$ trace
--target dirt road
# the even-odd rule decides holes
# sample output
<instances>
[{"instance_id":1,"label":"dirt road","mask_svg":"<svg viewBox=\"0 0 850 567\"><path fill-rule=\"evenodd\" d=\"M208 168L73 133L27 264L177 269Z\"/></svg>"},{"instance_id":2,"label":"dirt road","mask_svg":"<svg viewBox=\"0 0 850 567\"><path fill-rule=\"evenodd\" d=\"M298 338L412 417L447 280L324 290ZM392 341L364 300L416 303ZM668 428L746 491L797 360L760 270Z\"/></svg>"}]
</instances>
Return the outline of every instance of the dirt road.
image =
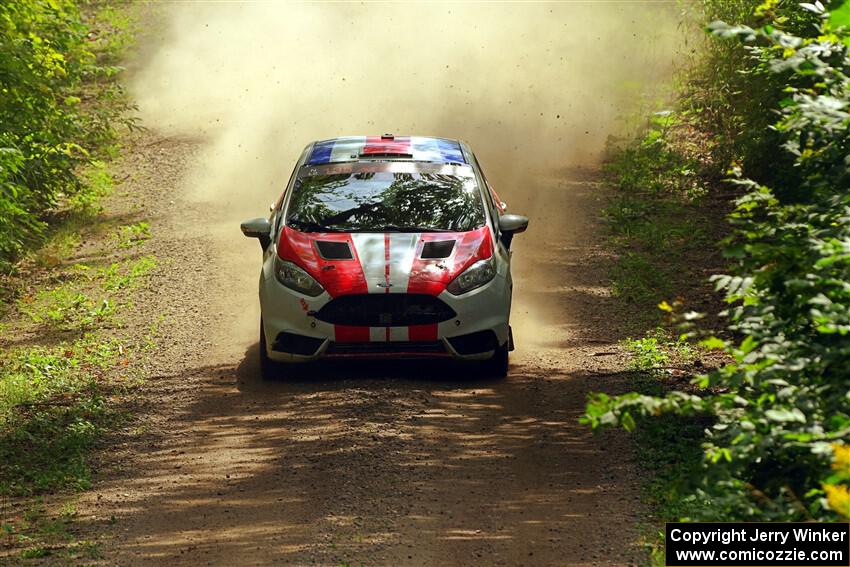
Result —
<instances>
[{"instance_id":1,"label":"dirt road","mask_svg":"<svg viewBox=\"0 0 850 567\"><path fill-rule=\"evenodd\" d=\"M627 438L615 433L595 437L578 422L589 390L622 390L614 344L624 336L616 305L605 286L607 266L598 219L602 193L593 170L557 170L564 164L592 163L640 89L668 78L671 38L653 39L661 12L622 4L493 5L483 12L473 5L297 5L269 3L177 3L149 29L132 66L133 89L149 132L127 142L120 188L144 210L154 235L147 245L160 262L150 289L138 300L148 307L141 329L160 318L160 348L150 366L138 426L113 444L98 469L95 487L78 506L88 538L102 542L103 565L624 565L636 561L639 502ZM531 229L515 239L513 328L517 347L506 380L471 379L467 368L421 363L306 366L280 382L260 382L257 365L259 246L239 234L239 217L260 216L286 178L302 143L327 135L383 131L386 126L399 134L436 134L468 138L511 210L531 216Z\"/></svg>"},{"instance_id":2,"label":"dirt road","mask_svg":"<svg viewBox=\"0 0 850 567\"><path fill-rule=\"evenodd\" d=\"M620 435L593 436L577 422L588 390L619 388L614 376L622 362L606 354L619 336L611 321L612 303L604 286L604 263L595 216L600 196L591 172L565 172L535 188L558 214L569 214L569 233L552 239L545 214L533 220L532 229L516 241L515 333L517 345L508 379L472 380L464 367L411 363L309 366L281 381L270 383L258 379L256 330L245 329L253 305L260 254L256 243L242 238L236 225L217 226L216 210L184 198L175 188L198 154L196 142L148 135L134 141L133 156L124 163L127 193L146 203L155 236L150 246L162 265L145 300L151 320L165 313L160 339L163 345L150 369L149 392L139 427L118 442L102 466L96 488L78 507L93 538L103 540L103 564L220 565L318 564L323 565L624 565L637 558L635 522L639 506L628 446Z\"/></svg>"}]
</instances>

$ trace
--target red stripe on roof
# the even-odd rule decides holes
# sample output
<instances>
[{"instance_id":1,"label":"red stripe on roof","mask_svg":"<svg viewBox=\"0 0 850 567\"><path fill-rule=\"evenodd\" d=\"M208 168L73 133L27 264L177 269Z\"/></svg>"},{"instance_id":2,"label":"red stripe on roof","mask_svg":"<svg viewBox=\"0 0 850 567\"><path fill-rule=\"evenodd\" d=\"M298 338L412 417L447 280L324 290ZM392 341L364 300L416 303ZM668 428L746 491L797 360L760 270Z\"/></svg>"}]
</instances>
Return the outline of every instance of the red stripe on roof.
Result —
<instances>
[{"instance_id":1,"label":"red stripe on roof","mask_svg":"<svg viewBox=\"0 0 850 567\"><path fill-rule=\"evenodd\" d=\"M409 137L400 137L392 139L382 139L381 136L367 136L365 145L362 154L412 154L411 141Z\"/></svg>"}]
</instances>

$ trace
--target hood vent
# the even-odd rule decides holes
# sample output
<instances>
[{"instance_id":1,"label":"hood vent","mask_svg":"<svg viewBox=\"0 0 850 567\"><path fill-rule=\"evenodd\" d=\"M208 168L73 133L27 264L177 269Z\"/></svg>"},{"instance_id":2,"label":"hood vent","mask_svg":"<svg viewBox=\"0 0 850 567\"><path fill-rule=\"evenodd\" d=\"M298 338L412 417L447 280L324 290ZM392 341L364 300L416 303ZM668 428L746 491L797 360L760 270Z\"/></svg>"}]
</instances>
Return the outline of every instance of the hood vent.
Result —
<instances>
[{"instance_id":1,"label":"hood vent","mask_svg":"<svg viewBox=\"0 0 850 567\"><path fill-rule=\"evenodd\" d=\"M425 242L422 249L421 258L426 259L437 259L446 258L450 256L454 247L455 241L453 240L449 240L445 241L433 241Z\"/></svg>"},{"instance_id":2,"label":"hood vent","mask_svg":"<svg viewBox=\"0 0 850 567\"><path fill-rule=\"evenodd\" d=\"M316 247L321 257L326 260L347 260L354 259L350 248L348 242L328 241L316 241Z\"/></svg>"}]
</instances>

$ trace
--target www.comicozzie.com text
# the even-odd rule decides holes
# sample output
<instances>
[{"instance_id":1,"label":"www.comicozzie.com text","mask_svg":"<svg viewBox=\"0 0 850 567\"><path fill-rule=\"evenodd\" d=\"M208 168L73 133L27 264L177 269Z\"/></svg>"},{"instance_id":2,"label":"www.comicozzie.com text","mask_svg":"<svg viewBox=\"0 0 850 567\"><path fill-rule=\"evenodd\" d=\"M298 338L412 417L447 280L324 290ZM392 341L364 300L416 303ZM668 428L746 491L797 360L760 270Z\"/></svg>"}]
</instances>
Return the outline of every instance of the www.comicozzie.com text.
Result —
<instances>
[{"instance_id":1,"label":"www.comicozzie.com text","mask_svg":"<svg viewBox=\"0 0 850 567\"><path fill-rule=\"evenodd\" d=\"M683 541L696 544L717 542L724 544L749 541L787 543L790 535L792 534L796 542L837 542L846 541L847 532L824 532L801 526L790 531L770 530L759 528L718 529L706 531L689 532L678 528L671 529L670 539L674 541Z\"/></svg>"}]
</instances>

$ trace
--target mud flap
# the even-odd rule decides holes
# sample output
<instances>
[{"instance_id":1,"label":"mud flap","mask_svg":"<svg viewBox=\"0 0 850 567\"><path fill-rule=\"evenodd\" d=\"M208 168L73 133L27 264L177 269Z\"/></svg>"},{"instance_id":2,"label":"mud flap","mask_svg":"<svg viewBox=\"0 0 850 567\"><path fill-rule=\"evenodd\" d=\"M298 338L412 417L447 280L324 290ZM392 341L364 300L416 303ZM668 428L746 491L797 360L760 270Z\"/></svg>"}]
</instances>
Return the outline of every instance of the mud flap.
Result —
<instances>
[{"instance_id":1,"label":"mud flap","mask_svg":"<svg viewBox=\"0 0 850 567\"><path fill-rule=\"evenodd\" d=\"M512 333L512 329L509 325L508 347L508 352L515 350L513 337Z\"/></svg>"}]
</instances>

